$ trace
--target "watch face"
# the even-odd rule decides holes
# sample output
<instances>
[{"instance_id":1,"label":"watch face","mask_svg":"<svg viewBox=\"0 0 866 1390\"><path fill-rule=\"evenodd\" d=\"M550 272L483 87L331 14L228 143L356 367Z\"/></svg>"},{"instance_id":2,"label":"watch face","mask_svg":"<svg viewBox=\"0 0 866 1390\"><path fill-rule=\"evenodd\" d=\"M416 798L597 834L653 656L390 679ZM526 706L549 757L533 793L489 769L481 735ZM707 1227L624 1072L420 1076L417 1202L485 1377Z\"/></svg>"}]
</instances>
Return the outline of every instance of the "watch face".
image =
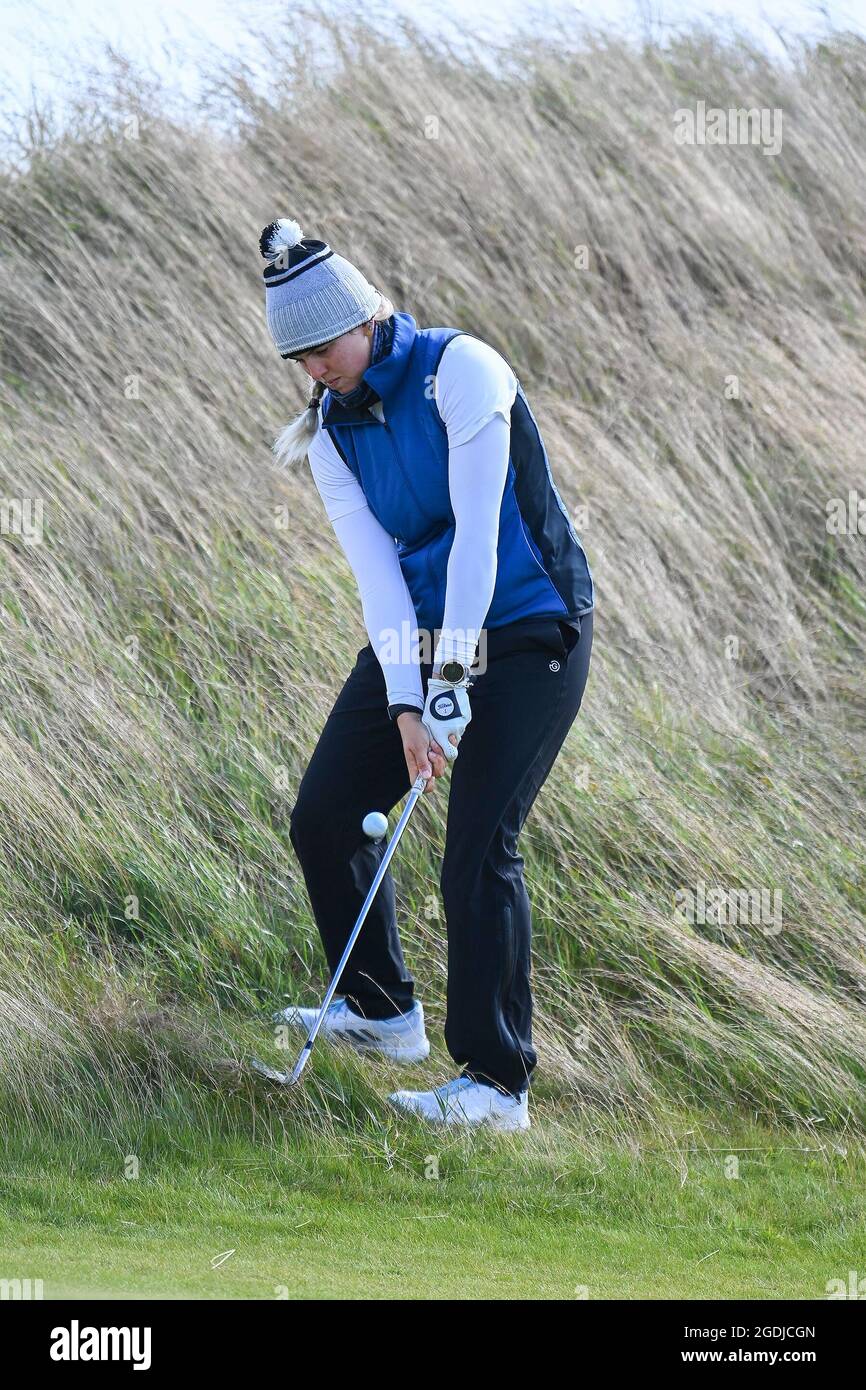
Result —
<instances>
[{"instance_id":1,"label":"watch face","mask_svg":"<svg viewBox=\"0 0 866 1390\"><path fill-rule=\"evenodd\" d=\"M466 672L465 666L460 661L452 660L443 664L442 669L442 678L447 681L456 683L461 681L465 678Z\"/></svg>"}]
</instances>

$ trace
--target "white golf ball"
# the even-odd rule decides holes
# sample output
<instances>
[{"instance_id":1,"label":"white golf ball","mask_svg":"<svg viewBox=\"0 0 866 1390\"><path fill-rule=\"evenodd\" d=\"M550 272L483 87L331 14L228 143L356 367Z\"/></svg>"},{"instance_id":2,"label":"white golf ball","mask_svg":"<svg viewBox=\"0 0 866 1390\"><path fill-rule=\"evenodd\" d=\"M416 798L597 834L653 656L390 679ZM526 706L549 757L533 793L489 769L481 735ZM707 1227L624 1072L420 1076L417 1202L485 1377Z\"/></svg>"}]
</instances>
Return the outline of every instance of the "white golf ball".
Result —
<instances>
[{"instance_id":1,"label":"white golf ball","mask_svg":"<svg viewBox=\"0 0 866 1390\"><path fill-rule=\"evenodd\" d=\"M362 824L362 828L365 835L369 838L375 840L381 839L387 833L388 825L387 817L382 812L370 812L365 817Z\"/></svg>"}]
</instances>

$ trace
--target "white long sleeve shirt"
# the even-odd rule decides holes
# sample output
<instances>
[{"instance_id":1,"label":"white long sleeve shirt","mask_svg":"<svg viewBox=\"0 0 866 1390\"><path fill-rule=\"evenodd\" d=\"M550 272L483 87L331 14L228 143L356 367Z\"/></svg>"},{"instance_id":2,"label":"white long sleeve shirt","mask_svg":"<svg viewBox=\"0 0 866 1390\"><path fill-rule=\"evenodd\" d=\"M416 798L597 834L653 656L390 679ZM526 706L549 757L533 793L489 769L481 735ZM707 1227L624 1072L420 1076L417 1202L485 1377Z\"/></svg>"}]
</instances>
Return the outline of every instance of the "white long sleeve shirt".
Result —
<instances>
[{"instance_id":1,"label":"white long sleeve shirt","mask_svg":"<svg viewBox=\"0 0 866 1390\"><path fill-rule=\"evenodd\" d=\"M469 665L493 596L496 578L499 516L507 475L510 441L510 414L517 390L517 379L505 359L490 345L463 334L449 341L441 355L435 382L435 402L446 428L449 446L449 494L456 525L447 568L446 599L441 633L433 658L437 663L454 657ZM395 538L389 535L372 513L361 486L321 426L308 452L311 470L328 517L356 578L367 633L384 672L388 705L408 703L424 710L423 688L417 659L395 660L391 633L415 633L417 621L412 600L400 567ZM369 407L379 420L385 419L381 401Z\"/></svg>"}]
</instances>

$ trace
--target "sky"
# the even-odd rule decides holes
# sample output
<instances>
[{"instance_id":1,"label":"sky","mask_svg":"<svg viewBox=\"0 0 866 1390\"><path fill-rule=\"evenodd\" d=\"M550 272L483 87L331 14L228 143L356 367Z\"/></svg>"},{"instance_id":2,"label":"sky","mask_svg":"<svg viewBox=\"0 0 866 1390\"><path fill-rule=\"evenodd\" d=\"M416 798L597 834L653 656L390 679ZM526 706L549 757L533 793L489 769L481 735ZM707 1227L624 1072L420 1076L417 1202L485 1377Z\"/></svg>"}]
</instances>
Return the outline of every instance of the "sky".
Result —
<instances>
[{"instance_id":1,"label":"sky","mask_svg":"<svg viewBox=\"0 0 866 1390\"><path fill-rule=\"evenodd\" d=\"M253 52L249 29L288 23L292 6L276 0L0 0L0 110L16 113L28 104L31 91L62 106L62 91L86 65L96 62L107 40L118 51L156 70L163 80L187 96L196 96L200 59L210 53L241 56ZM829 28L854 30L866 36L866 0L818 3L814 0L718 0L706 6L693 0L537 0L529 5L526 0L374 0L380 14L406 13L422 28L444 33L459 41L467 27L495 35L531 22L536 30L546 14L581 18L640 39L648 33L659 39L688 20L734 21L781 58L785 51L774 30L817 38Z\"/></svg>"}]
</instances>

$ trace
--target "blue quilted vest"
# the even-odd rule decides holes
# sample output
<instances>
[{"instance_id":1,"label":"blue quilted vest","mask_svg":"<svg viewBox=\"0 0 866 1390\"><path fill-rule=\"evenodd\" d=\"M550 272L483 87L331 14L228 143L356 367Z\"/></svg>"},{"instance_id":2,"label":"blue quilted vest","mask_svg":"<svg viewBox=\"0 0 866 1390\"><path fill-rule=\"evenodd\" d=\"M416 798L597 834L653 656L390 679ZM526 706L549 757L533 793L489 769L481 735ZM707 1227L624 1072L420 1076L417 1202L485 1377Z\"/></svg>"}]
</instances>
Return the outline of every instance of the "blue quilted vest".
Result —
<instances>
[{"instance_id":1,"label":"blue quilted vest","mask_svg":"<svg viewBox=\"0 0 866 1390\"><path fill-rule=\"evenodd\" d=\"M415 608L418 627L433 633L440 629L444 617L447 564L455 529L448 484L448 437L433 395L434 379L443 348L463 330L445 327L418 329L411 314L396 312L392 352L365 371L364 378L381 397L385 424L365 408L347 409L328 391L323 398L322 425L361 485L372 513L397 543L398 559ZM511 414L511 434L508 472L500 512L497 573L493 597L483 626L490 629L541 616L569 619L588 612L594 605L594 586L587 559L554 483L538 427L519 382Z\"/></svg>"}]
</instances>

